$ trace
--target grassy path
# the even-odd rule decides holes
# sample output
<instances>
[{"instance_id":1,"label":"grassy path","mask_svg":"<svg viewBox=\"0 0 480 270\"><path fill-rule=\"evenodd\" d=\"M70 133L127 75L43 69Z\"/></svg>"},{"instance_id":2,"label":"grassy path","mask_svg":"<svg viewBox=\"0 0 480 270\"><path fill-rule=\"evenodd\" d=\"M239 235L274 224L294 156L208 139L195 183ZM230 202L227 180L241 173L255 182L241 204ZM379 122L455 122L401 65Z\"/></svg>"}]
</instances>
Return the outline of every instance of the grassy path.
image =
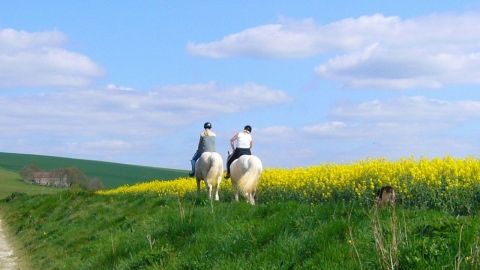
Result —
<instances>
[{"instance_id":1,"label":"grassy path","mask_svg":"<svg viewBox=\"0 0 480 270\"><path fill-rule=\"evenodd\" d=\"M29 194L42 194L55 193L61 191L62 189L34 185L23 182L18 174L18 173L0 168L0 200L4 200L8 196L14 192L26 193ZM0 217L0 270L13 270L20 269L17 259L13 252L12 247L8 242L3 227L3 222Z\"/></svg>"},{"instance_id":2,"label":"grassy path","mask_svg":"<svg viewBox=\"0 0 480 270\"><path fill-rule=\"evenodd\" d=\"M17 269L16 258L13 253L13 251L11 247L7 241L5 234L2 227L2 221L0 218L0 269L5 270L10 270Z\"/></svg>"}]
</instances>

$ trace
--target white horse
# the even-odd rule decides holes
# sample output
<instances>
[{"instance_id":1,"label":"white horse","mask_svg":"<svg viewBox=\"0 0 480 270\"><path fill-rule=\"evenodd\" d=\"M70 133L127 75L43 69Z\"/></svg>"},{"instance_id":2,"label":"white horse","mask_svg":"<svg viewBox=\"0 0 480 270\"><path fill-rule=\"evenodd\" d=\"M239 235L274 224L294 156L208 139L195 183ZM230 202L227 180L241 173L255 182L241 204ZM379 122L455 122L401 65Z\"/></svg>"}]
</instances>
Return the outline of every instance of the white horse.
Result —
<instances>
[{"instance_id":1,"label":"white horse","mask_svg":"<svg viewBox=\"0 0 480 270\"><path fill-rule=\"evenodd\" d=\"M232 163L230 167L232 184L235 191L235 200L238 201L239 199L239 192L246 198L247 202L255 206L255 195L260 176L263 169L262 164L259 158L253 155L243 155Z\"/></svg>"},{"instance_id":2,"label":"white horse","mask_svg":"<svg viewBox=\"0 0 480 270\"><path fill-rule=\"evenodd\" d=\"M215 195L215 200L219 200L218 190L220 183L222 179L223 171L223 160L220 154L216 152L204 152L197 161L195 167L195 175L197 182L197 192L201 191L200 190L200 181L204 180L207 188L208 194L210 199L212 199L212 191Z\"/></svg>"}]
</instances>

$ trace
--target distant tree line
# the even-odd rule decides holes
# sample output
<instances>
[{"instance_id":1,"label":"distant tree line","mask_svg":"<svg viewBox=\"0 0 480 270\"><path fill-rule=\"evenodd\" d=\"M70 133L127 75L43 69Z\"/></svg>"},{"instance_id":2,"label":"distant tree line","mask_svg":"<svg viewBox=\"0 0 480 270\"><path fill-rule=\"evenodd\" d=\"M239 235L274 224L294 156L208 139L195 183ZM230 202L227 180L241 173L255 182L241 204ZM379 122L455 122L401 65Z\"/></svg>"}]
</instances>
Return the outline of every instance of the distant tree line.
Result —
<instances>
[{"instance_id":1,"label":"distant tree line","mask_svg":"<svg viewBox=\"0 0 480 270\"><path fill-rule=\"evenodd\" d=\"M95 177L91 178L87 176L79 169L75 167L62 168L54 169L49 171L45 171L33 164L24 167L20 172L21 177L25 182L35 184L48 186L61 187L66 187L79 188L92 191L103 189L104 185L100 179Z\"/></svg>"}]
</instances>

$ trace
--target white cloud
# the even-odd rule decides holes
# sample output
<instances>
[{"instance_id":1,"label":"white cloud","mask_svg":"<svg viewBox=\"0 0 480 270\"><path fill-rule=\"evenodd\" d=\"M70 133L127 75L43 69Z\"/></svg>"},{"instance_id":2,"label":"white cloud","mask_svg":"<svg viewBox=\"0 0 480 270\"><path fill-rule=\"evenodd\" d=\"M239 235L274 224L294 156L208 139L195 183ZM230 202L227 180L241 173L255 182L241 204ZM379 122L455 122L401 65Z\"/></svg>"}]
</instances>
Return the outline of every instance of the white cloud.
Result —
<instances>
[{"instance_id":1,"label":"white cloud","mask_svg":"<svg viewBox=\"0 0 480 270\"><path fill-rule=\"evenodd\" d=\"M413 48L396 48L381 46L377 42L363 50L335 57L316 67L316 73L324 77L340 81L351 87L366 87L396 89L403 89L419 87L438 88L450 83L480 83L480 54L466 51L462 52L456 52L440 51L434 48L428 51Z\"/></svg>"},{"instance_id":2,"label":"white cloud","mask_svg":"<svg viewBox=\"0 0 480 270\"><path fill-rule=\"evenodd\" d=\"M133 91L136 89L131 88L131 87L115 85L116 84L109 84L105 87L110 90L116 90L129 91Z\"/></svg>"},{"instance_id":3,"label":"white cloud","mask_svg":"<svg viewBox=\"0 0 480 270\"><path fill-rule=\"evenodd\" d=\"M323 137L324 136L330 137L333 136L333 137L338 136L345 136L345 131L347 127L348 126L344 123L339 121L331 121L333 122L322 123L306 126L302 129L305 133Z\"/></svg>"},{"instance_id":4,"label":"white cloud","mask_svg":"<svg viewBox=\"0 0 480 270\"><path fill-rule=\"evenodd\" d=\"M204 117L247 110L279 103L287 102L289 98L284 92L252 83L247 83L243 85L222 87L212 82L205 84L170 86L160 88L150 91L126 91L111 87L101 90L91 90L59 91L46 94L37 94L0 97L0 132L12 134L12 133L25 134L30 132L57 135L76 134L74 135L93 136L99 134L122 138L126 136L150 136L163 133L195 121Z\"/></svg>"},{"instance_id":5,"label":"white cloud","mask_svg":"<svg viewBox=\"0 0 480 270\"><path fill-rule=\"evenodd\" d=\"M196 146L197 134L190 138L184 132L193 123L218 117L231 117L232 113L249 111L281 103L288 102L289 98L284 92L253 83L246 83L242 85L222 86L214 82L204 84L167 86L148 91L124 90L124 87L112 86L95 90L87 89L61 90L45 93L0 95L0 147L2 151L35 153L109 160L112 161L141 163L162 160L161 166L183 167L189 165L167 155L185 155L187 162L193 153L189 145Z\"/></svg>"},{"instance_id":6,"label":"white cloud","mask_svg":"<svg viewBox=\"0 0 480 270\"><path fill-rule=\"evenodd\" d=\"M86 86L96 77L101 76L103 72L93 61L86 56L61 48L66 41L66 37L62 33L57 31L33 33L11 29L0 29L0 88L11 87L20 87L25 86L30 87L37 86L72 87Z\"/></svg>"},{"instance_id":7,"label":"white cloud","mask_svg":"<svg viewBox=\"0 0 480 270\"><path fill-rule=\"evenodd\" d=\"M410 140L415 137L420 137L424 139L444 136L439 133L448 133L467 121L480 120L480 102L468 100L454 101L446 101L417 96L412 97L402 97L391 100L376 100L355 104L346 104L338 106L330 111L330 116L334 121L307 126L303 130L308 134L320 137L326 137L340 139L363 139L395 142L400 139Z\"/></svg>"},{"instance_id":8,"label":"white cloud","mask_svg":"<svg viewBox=\"0 0 480 270\"><path fill-rule=\"evenodd\" d=\"M257 130L255 130L255 137L258 138L258 141L263 142L268 142L273 139L276 140L290 140L295 137L296 133L296 132L293 128L285 126L269 126L271 127L260 128Z\"/></svg>"},{"instance_id":9,"label":"white cloud","mask_svg":"<svg viewBox=\"0 0 480 270\"><path fill-rule=\"evenodd\" d=\"M187 49L191 54L215 58L219 58L235 56L266 57L303 57L317 53L322 50L315 46L315 40L313 40L310 32L304 30L314 26L310 20L300 22L293 22L287 25L281 24L277 24L265 25L253 28L234 34L224 37L223 40L200 44L192 42L188 42Z\"/></svg>"},{"instance_id":10,"label":"white cloud","mask_svg":"<svg viewBox=\"0 0 480 270\"><path fill-rule=\"evenodd\" d=\"M236 112L258 106L288 102L290 99L285 92L273 89L253 83L247 83L238 86L226 87L221 86L214 82L204 84L184 85L168 86L150 93L152 97L163 97L163 106L175 108L181 108L192 113L205 111L210 112L216 112L229 113Z\"/></svg>"},{"instance_id":11,"label":"white cloud","mask_svg":"<svg viewBox=\"0 0 480 270\"><path fill-rule=\"evenodd\" d=\"M301 21L285 20L275 24L262 25L229 35L220 40L206 43L189 43L187 49L191 54L215 58L240 56L253 57L285 58L306 57L323 54L330 58L326 62L317 66L315 70L320 76L339 81L348 86L399 89L420 87L437 88L447 84L480 83L480 14L475 12L459 14L441 14L407 19L379 14L345 19L319 26L309 19Z\"/></svg>"},{"instance_id":12,"label":"white cloud","mask_svg":"<svg viewBox=\"0 0 480 270\"><path fill-rule=\"evenodd\" d=\"M480 129L476 128L480 119L480 101L470 100L449 101L417 96L403 97L387 100L375 100L359 103L337 105L328 115L330 121L323 121L300 127L274 126L259 129L255 136L256 140L262 142L256 146L260 149L260 155L268 159L268 164L279 164L286 166L315 164L322 162L348 162L369 157L380 157L395 158L413 156L426 156L430 157L448 155L462 156L469 155L476 155L480 148L478 141Z\"/></svg>"},{"instance_id":13,"label":"white cloud","mask_svg":"<svg viewBox=\"0 0 480 270\"><path fill-rule=\"evenodd\" d=\"M24 31L19 31L12 29L0 29L0 51L21 51L34 48L40 48L54 46L59 46L66 42L67 38L64 34L58 31L41 32L33 33L28 32Z\"/></svg>"},{"instance_id":14,"label":"white cloud","mask_svg":"<svg viewBox=\"0 0 480 270\"><path fill-rule=\"evenodd\" d=\"M63 142L46 146L40 146L30 143L29 149L36 149L40 153L51 153L54 155L80 157L88 159L105 160L121 162L123 161L129 163L133 162L138 156L145 155L149 149L148 142L140 140L137 138L111 139L92 138L71 138Z\"/></svg>"},{"instance_id":15,"label":"white cloud","mask_svg":"<svg viewBox=\"0 0 480 270\"><path fill-rule=\"evenodd\" d=\"M370 17L367 16L356 19L347 19L329 24L319 26L311 19L307 19L298 21L294 20L284 19L278 23L274 24L263 25L245 30L225 37L221 40L207 43L198 43L190 42L187 46L187 50L192 54L196 55L216 58L240 56L255 57L264 57L287 58L306 57L334 50L349 50L357 48L367 43L374 36L388 33L389 29L397 24L399 19L396 17L385 17L382 15L374 15Z\"/></svg>"},{"instance_id":16,"label":"white cloud","mask_svg":"<svg viewBox=\"0 0 480 270\"><path fill-rule=\"evenodd\" d=\"M420 96L414 96L412 97L401 97L396 99L384 101L376 100L361 103L354 105L347 105L339 106L331 111L331 116L338 119L374 122L386 121L407 122L430 122L432 121L446 123L464 121L465 119L480 118L480 101L467 100L455 101L450 101L431 99Z\"/></svg>"},{"instance_id":17,"label":"white cloud","mask_svg":"<svg viewBox=\"0 0 480 270\"><path fill-rule=\"evenodd\" d=\"M130 150L135 146L130 142L125 141L117 139L113 139L109 140L99 140L95 141L77 142L67 143L68 151L78 153L87 153L89 154L93 152L102 153L111 153L125 151Z\"/></svg>"}]
</instances>

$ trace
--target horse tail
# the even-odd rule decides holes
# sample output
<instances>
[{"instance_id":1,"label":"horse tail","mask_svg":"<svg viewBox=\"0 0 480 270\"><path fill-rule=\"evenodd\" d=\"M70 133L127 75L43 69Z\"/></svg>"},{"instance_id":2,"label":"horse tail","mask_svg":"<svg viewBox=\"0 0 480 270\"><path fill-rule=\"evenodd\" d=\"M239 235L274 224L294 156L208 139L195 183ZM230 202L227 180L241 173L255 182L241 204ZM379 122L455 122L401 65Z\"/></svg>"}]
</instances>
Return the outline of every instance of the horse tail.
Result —
<instances>
[{"instance_id":1,"label":"horse tail","mask_svg":"<svg viewBox=\"0 0 480 270\"><path fill-rule=\"evenodd\" d=\"M221 177L223 173L223 161L221 157L218 153L214 152L208 158L207 165L208 163L208 172L206 177L208 180L208 182L215 186L215 185L219 184L219 180L221 180Z\"/></svg>"},{"instance_id":2,"label":"horse tail","mask_svg":"<svg viewBox=\"0 0 480 270\"><path fill-rule=\"evenodd\" d=\"M238 183L240 190L246 193L252 194L252 192L255 192L257 187L260 176L263 169L262 164L259 158L255 156L251 155L253 156L249 156L249 158L247 162L247 170L242 176L239 180Z\"/></svg>"}]
</instances>

